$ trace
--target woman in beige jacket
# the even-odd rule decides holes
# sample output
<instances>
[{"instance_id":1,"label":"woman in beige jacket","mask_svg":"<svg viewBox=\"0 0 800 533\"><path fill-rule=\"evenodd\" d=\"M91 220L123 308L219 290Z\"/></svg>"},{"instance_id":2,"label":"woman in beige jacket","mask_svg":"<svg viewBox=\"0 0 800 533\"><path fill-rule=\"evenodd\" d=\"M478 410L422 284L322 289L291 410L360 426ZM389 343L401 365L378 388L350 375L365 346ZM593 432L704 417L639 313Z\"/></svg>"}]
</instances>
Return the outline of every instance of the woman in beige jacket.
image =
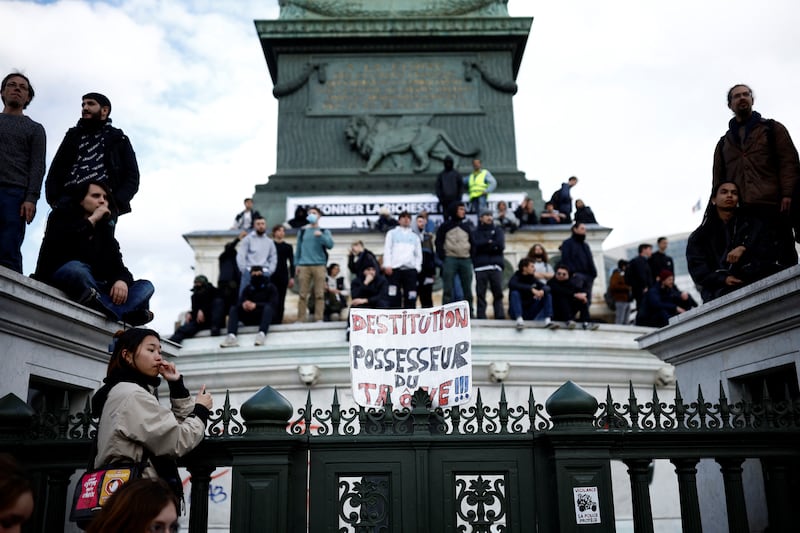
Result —
<instances>
[{"instance_id":1,"label":"woman in beige jacket","mask_svg":"<svg viewBox=\"0 0 800 533\"><path fill-rule=\"evenodd\" d=\"M160 337L156 331L140 328L134 328L117 335L104 384L92 398L93 413L99 418L95 467L121 462L142 462L144 457L149 461L142 476L150 478L162 478L176 491L177 496L182 497L182 486L174 458L188 453L202 441L213 401L203 385L197 397L193 400L174 364L162 359ZM154 395L162 376L169 386L171 409L162 406Z\"/></svg>"}]
</instances>

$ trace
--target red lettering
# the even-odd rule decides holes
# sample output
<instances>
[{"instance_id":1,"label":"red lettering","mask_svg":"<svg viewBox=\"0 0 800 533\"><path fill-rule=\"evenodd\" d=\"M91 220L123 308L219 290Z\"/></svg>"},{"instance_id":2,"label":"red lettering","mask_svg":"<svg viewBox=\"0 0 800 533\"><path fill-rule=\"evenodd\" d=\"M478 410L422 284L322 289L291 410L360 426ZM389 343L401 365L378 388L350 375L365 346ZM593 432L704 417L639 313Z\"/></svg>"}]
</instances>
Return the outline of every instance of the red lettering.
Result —
<instances>
[{"instance_id":1,"label":"red lettering","mask_svg":"<svg viewBox=\"0 0 800 533\"><path fill-rule=\"evenodd\" d=\"M371 404L371 398L370 391L377 388L376 384L372 383L358 383L358 389L364 391L366 402L367 404Z\"/></svg>"},{"instance_id":2,"label":"red lettering","mask_svg":"<svg viewBox=\"0 0 800 533\"><path fill-rule=\"evenodd\" d=\"M449 404L449 389L452 384L452 380L449 380L440 384L439 389L439 399L438 406L445 406Z\"/></svg>"}]
</instances>

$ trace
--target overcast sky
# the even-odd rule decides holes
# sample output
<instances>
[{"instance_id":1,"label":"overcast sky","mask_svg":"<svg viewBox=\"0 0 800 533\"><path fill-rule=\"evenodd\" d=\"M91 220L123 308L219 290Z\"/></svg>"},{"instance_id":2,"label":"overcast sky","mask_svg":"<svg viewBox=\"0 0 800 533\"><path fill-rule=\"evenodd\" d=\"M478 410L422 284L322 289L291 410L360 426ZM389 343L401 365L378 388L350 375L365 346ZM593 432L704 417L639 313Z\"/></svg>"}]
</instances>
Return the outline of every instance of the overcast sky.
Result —
<instances>
[{"instance_id":1,"label":"overcast sky","mask_svg":"<svg viewBox=\"0 0 800 533\"><path fill-rule=\"evenodd\" d=\"M692 230L700 221L691 206L709 194L713 148L731 116L725 105L726 90L739 81L753 86L756 110L785 124L795 137L800 137L800 32L800 1L682 0L655 3L636 0L509 0L511 16L534 16L514 101L519 169L539 182L546 197L570 174L581 178L572 195L590 204L601 224L614 228L604 247ZM141 188L133 202L133 213L122 217L117 232L126 262L136 277L153 280L157 290L151 305L157 316L154 327L163 333L171 332L174 319L188 304L194 256L181 235L190 231L228 228L245 198L275 170L277 102L252 20L278 18L277 0L195 1L117 0L110 2L72 0L40 3L0 0L0 72L19 70L29 76L37 94L26 113L45 127L48 137L48 166L66 130L78 120L81 94L100 91L112 99L112 122L130 135L142 173ZM43 200L23 246L25 274L34 270L48 209Z\"/></svg>"}]
</instances>

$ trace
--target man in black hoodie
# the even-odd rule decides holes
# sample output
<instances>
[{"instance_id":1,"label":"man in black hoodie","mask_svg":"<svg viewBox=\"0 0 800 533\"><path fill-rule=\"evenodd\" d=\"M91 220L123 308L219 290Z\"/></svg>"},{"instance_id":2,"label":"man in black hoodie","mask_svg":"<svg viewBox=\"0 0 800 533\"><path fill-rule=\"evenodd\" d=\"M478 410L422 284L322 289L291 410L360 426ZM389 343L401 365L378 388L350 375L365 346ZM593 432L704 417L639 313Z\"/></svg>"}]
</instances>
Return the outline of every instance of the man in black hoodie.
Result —
<instances>
[{"instance_id":1,"label":"man in black hoodie","mask_svg":"<svg viewBox=\"0 0 800 533\"><path fill-rule=\"evenodd\" d=\"M452 215L452 209L457 202L460 202L465 191L465 187L463 179L459 172L454 169L454 159L449 155L444 158L444 169L437 177L435 187L435 191L439 201L440 206L440 210L447 219Z\"/></svg>"},{"instance_id":2,"label":"man in black hoodie","mask_svg":"<svg viewBox=\"0 0 800 533\"><path fill-rule=\"evenodd\" d=\"M486 319L486 294L487 286L491 288L495 319L505 319L503 304L503 278L505 238L503 229L493 224L493 212L485 209L480 215L479 224L472 234L472 259L476 280L477 306L477 319Z\"/></svg>"},{"instance_id":3,"label":"man in black hoodie","mask_svg":"<svg viewBox=\"0 0 800 533\"><path fill-rule=\"evenodd\" d=\"M250 268L250 284L242 291L238 304L231 307L229 312L228 327L228 334L220 345L222 348L239 346L236 335L238 331L238 324L239 320L248 325L258 324L259 329L254 342L255 347L263 345L271 323L275 308L277 304L278 290L263 273L263 267L256 265Z\"/></svg>"},{"instance_id":4,"label":"man in black hoodie","mask_svg":"<svg viewBox=\"0 0 800 533\"><path fill-rule=\"evenodd\" d=\"M130 203L139 186L139 171L136 157L128 137L119 129L112 126L109 116L111 109L110 100L104 95L94 92L83 95L81 117L76 126L68 130L52 161L45 184L47 202L53 207L64 206L69 200L71 189L83 183L90 181L107 184L111 192L110 205L113 222L120 215L131 211Z\"/></svg>"}]
</instances>

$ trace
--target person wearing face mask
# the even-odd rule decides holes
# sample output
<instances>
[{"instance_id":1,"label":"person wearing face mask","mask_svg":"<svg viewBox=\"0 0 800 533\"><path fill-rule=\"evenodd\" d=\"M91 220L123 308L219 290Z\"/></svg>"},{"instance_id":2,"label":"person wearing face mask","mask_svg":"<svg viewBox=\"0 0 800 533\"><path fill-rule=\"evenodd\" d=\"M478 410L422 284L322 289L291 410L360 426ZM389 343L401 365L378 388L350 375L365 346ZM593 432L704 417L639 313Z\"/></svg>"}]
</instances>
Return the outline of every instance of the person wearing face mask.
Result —
<instances>
[{"instance_id":1,"label":"person wearing face mask","mask_svg":"<svg viewBox=\"0 0 800 533\"><path fill-rule=\"evenodd\" d=\"M597 276L597 272L591 250L589 246L586 242L586 229L584 223L576 222L572 227L572 233L570 237L562 242L560 249L562 254L561 259L561 263L567 266L571 274L571 280L576 287L581 291L587 294L589 303L591 306L591 300L593 281Z\"/></svg>"},{"instance_id":2,"label":"person wearing face mask","mask_svg":"<svg viewBox=\"0 0 800 533\"><path fill-rule=\"evenodd\" d=\"M317 207L309 207L307 218L308 224L298 231L294 260L296 282L299 288L297 315L297 322L305 321L309 296L312 289L315 301L313 317L315 322L322 322L324 313L324 293L325 295L328 255L327 250L334 248L334 241L329 230L320 228L321 213Z\"/></svg>"},{"instance_id":3,"label":"person wearing face mask","mask_svg":"<svg viewBox=\"0 0 800 533\"><path fill-rule=\"evenodd\" d=\"M250 280L248 285L242 292L238 304L230 308L228 323L228 334L220 345L222 348L239 346L237 336L239 320L248 325L258 325L259 329L254 344L256 346L261 346L265 343L265 339L269 329L275 309L278 303L278 290L263 273L262 266L252 266L250 272Z\"/></svg>"}]
</instances>

